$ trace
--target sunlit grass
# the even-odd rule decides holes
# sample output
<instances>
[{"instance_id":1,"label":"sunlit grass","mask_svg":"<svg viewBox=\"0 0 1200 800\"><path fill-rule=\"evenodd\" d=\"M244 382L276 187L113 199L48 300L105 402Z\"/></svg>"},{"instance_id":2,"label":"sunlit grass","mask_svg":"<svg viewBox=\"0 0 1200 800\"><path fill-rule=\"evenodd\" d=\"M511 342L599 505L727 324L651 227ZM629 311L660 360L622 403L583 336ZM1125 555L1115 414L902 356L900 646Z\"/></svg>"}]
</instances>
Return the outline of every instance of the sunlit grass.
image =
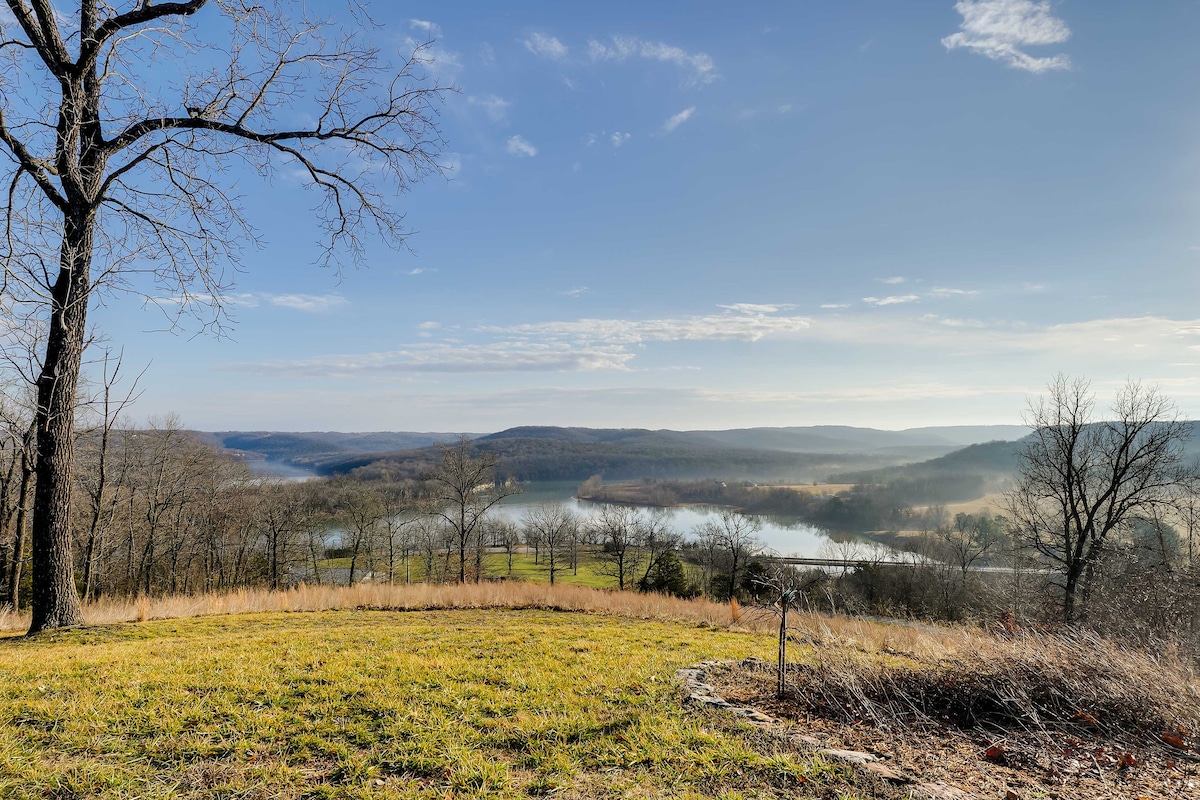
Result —
<instances>
[{"instance_id":1,"label":"sunlit grass","mask_svg":"<svg viewBox=\"0 0 1200 800\"><path fill-rule=\"evenodd\" d=\"M550 582L550 568L545 554L538 555L531 549L522 548L513 553L511 567L507 553L491 550L483 556L483 576L488 579L509 579L545 583ZM555 582L597 588L617 588L617 578L606 573L603 562L598 558L595 548L580 547L573 567L567 556L559 554L556 559ZM424 582L426 577L425 561L418 555L410 555L408 563L399 558L393 567L395 582ZM380 579L387 579L387 564L381 562L373 563L362 557L355 566L359 577L371 571ZM321 560L318 565L321 570L350 569L351 557L343 557ZM457 574L457 555L453 554L448 565L443 551L437 558L438 568L453 577Z\"/></svg>"},{"instance_id":2,"label":"sunlit grass","mask_svg":"<svg viewBox=\"0 0 1200 800\"><path fill-rule=\"evenodd\" d=\"M848 787L846 770L777 749L741 732L737 723L681 707L672 672L696 660L771 654L770 637L685 624L635 621L609 616L532 611L476 611L399 612L362 611L226 616L101 627L0 643L0 797L21 798L97 796L153 798L198 797L357 798L476 796L521 797L554 794L570 797L832 797Z\"/></svg>"}]
</instances>

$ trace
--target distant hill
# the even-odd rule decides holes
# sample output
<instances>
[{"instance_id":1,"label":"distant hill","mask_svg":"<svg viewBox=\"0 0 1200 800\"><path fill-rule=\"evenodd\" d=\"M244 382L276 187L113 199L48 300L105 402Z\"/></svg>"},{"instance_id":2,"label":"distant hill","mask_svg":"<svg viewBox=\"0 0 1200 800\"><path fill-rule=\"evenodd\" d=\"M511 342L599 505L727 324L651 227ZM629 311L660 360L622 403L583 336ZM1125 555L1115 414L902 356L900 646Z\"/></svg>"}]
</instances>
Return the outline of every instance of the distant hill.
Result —
<instances>
[{"instance_id":1,"label":"distant hill","mask_svg":"<svg viewBox=\"0 0 1200 800\"><path fill-rule=\"evenodd\" d=\"M715 478L805 482L825 479L832 472L886 467L946 454L958 447L957 441L968 434L961 430L942 438L932 429L908 433L838 426L816 426L804 428L764 428L718 431L690 431L522 426L474 438L474 448L499 454L503 474L521 480L585 480L595 474L609 481L644 478L671 479ZM400 452L362 455L320 464L323 472L352 472L367 476L414 476L433 467L440 456L435 448L418 448Z\"/></svg>"},{"instance_id":2,"label":"distant hill","mask_svg":"<svg viewBox=\"0 0 1200 800\"><path fill-rule=\"evenodd\" d=\"M1021 441L995 441L979 444L973 444L940 457L917 463L835 474L830 477L830 483L887 484L914 503L946 503L970 500L1002 488L1015 471Z\"/></svg>"},{"instance_id":3,"label":"distant hill","mask_svg":"<svg viewBox=\"0 0 1200 800\"><path fill-rule=\"evenodd\" d=\"M301 468L316 469L326 462L336 461L372 453L382 453L426 447L444 442L456 441L460 436L474 437L479 434L420 432L369 432L365 433L311 432L224 431L220 432L196 432L204 441L233 452L246 461L270 461Z\"/></svg>"},{"instance_id":4,"label":"distant hill","mask_svg":"<svg viewBox=\"0 0 1200 800\"><path fill-rule=\"evenodd\" d=\"M712 478L766 481L815 481L832 471L866 468L899 462L899 457L874 454L813 454L751 449L674 440L649 433L645 437L628 437L620 441L583 441L545 437L525 438L516 436L482 437L471 442L475 452L493 452L500 456L499 477L528 481L583 481L596 474L607 480L647 479L691 479ZM322 465L322 473L351 472L365 478L389 476L395 478L419 477L434 467L442 457L440 451L433 447L388 454L368 455Z\"/></svg>"},{"instance_id":5,"label":"distant hill","mask_svg":"<svg viewBox=\"0 0 1200 800\"><path fill-rule=\"evenodd\" d=\"M466 434L479 449L499 453L505 473L522 480L584 480L597 473L609 480L645 478L707 478L808 481L825 480L831 472L869 471L942 456L962 446L963 441L1026 429L1009 426L948 427L890 431L844 426L821 426L695 431L534 426L522 426L488 434ZM373 433L226 431L198 434L213 444L232 451L247 461L286 466L322 474L358 471L362 474L415 475L430 468L440 457L435 445L456 440L464 433L377 432Z\"/></svg>"},{"instance_id":6,"label":"distant hill","mask_svg":"<svg viewBox=\"0 0 1200 800\"><path fill-rule=\"evenodd\" d=\"M995 440L1019 439L1029 433L1028 427L1011 425L926 427L897 431L827 425L818 426L775 428L755 428L714 431L694 431L689 433L735 446L798 452L831 453L854 452L883 452L924 451L923 458L936 454L929 450L940 449L942 453L966 445Z\"/></svg>"}]
</instances>

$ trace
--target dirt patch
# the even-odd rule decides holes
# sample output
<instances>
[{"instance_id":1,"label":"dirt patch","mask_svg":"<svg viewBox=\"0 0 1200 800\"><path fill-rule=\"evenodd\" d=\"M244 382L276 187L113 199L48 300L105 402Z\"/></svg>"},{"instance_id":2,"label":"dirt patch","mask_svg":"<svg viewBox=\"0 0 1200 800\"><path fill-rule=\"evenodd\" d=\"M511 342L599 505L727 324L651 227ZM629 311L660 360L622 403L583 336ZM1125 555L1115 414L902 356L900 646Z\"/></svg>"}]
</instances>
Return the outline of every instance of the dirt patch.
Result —
<instances>
[{"instance_id":1,"label":"dirt patch","mask_svg":"<svg viewBox=\"0 0 1200 800\"><path fill-rule=\"evenodd\" d=\"M1131 800L1176 800L1200 797L1200 763L1194 754L1136 737L1115 737L1090 730L1084 719L1069 727L1007 733L962 727L947 720L944 724L883 725L867 716L860 720L830 707L826 697L804 691L804 677L793 674L793 688L784 700L775 697L775 673L772 665L741 662L711 667L705 677L716 693L732 704L757 708L784 724L821 742L822 747L872 752L891 768L926 782L941 783L980 798L1056 798L1060 800Z\"/></svg>"}]
</instances>

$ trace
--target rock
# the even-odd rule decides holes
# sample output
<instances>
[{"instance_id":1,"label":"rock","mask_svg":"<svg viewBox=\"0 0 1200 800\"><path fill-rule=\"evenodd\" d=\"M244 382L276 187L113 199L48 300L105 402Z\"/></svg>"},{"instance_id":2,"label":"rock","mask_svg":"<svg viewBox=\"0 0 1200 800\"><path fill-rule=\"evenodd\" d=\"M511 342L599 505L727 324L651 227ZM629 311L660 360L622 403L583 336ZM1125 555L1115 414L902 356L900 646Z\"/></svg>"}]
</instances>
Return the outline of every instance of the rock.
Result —
<instances>
[{"instance_id":1,"label":"rock","mask_svg":"<svg viewBox=\"0 0 1200 800\"><path fill-rule=\"evenodd\" d=\"M804 734L794 734L789 737L792 742L800 746L813 747L820 747L822 743L819 739L813 736Z\"/></svg>"},{"instance_id":2,"label":"rock","mask_svg":"<svg viewBox=\"0 0 1200 800\"><path fill-rule=\"evenodd\" d=\"M867 771L889 782L901 784L911 783L912 779L906 775L891 768L883 764L875 762L872 762L865 765Z\"/></svg>"},{"instance_id":3,"label":"rock","mask_svg":"<svg viewBox=\"0 0 1200 800\"><path fill-rule=\"evenodd\" d=\"M712 695L697 693L693 693L689 695L688 701L705 706L721 708L731 708L730 704L722 698Z\"/></svg>"},{"instance_id":4,"label":"rock","mask_svg":"<svg viewBox=\"0 0 1200 800\"><path fill-rule=\"evenodd\" d=\"M730 707L731 713L742 717L752 722L763 724L770 724L774 722L773 718L755 709L747 707Z\"/></svg>"},{"instance_id":5,"label":"rock","mask_svg":"<svg viewBox=\"0 0 1200 800\"><path fill-rule=\"evenodd\" d=\"M918 784L911 789L912 795L929 800L974 800L973 796L957 788L941 782L935 783L924 783Z\"/></svg>"},{"instance_id":6,"label":"rock","mask_svg":"<svg viewBox=\"0 0 1200 800\"><path fill-rule=\"evenodd\" d=\"M864 766L871 762L878 761L877 757L869 753L857 751L834 749L823 749L818 752L829 758L847 763Z\"/></svg>"}]
</instances>

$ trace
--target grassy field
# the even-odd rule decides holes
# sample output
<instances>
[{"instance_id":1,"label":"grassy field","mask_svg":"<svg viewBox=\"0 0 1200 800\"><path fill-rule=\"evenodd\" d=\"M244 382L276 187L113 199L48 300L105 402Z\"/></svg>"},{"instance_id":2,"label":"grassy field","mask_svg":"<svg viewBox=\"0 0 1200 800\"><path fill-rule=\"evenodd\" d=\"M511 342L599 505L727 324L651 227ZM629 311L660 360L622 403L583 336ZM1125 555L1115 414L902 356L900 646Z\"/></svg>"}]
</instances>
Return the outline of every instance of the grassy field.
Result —
<instances>
[{"instance_id":1,"label":"grassy field","mask_svg":"<svg viewBox=\"0 0 1200 800\"><path fill-rule=\"evenodd\" d=\"M711 657L769 656L770 637L694 624L634 621L616 616L543 611L453 610L421 612L348 611L220 616L99 627L28 639L12 637L0 641L0 792L4 798L278 798L609 797L696 798L857 797L847 769L783 751L730 720L681 707L672 674L680 666Z\"/></svg>"},{"instance_id":2,"label":"grassy field","mask_svg":"<svg viewBox=\"0 0 1200 800\"><path fill-rule=\"evenodd\" d=\"M549 566L543 553L540 561L536 561L533 550L526 552L523 548L514 553L511 572L506 552L495 550L488 551L484 557L484 574L490 578L501 578L549 583ZM561 554L557 560L555 579L556 583L597 588L617 588L616 578L603 572L604 565L600 562L595 547L580 546L578 554L576 570L569 567L569 557ZM425 581L425 569L423 560L417 556L412 556L409 573L412 582L419 583ZM351 560L348 556L320 562L321 570L327 570L332 568L349 569ZM374 571L385 579L387 571L386 563L372 565L364 561L357 566L360 571ZM404 564L401 560L395 567L398 582L403 582L406 573ZM451 573L456 575L457 562L451 564ZM444 561L439 557L439 566L444 567Z\"/></svg>"}]
</instances>

